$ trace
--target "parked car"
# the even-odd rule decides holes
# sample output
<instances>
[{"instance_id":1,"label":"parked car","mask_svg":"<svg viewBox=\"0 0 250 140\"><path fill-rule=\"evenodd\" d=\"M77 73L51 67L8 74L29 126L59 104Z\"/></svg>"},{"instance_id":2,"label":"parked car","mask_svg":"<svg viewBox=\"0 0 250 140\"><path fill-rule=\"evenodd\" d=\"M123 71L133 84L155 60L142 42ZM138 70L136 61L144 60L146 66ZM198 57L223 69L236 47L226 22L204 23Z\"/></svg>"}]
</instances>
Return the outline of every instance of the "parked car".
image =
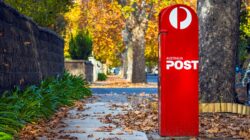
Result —
<instances>
[{"instance_id":1,"label":"parked car","mask_svg":"<svg viewBox=\"0 0 250 140\"><path fill-rule=\"evenodd\" d=\"M247 104L250 105L250 83L248 83L247 86L247 100L248 98Z\"/></svg>"},{"instance_id":2,"label":"parked car","mask_svg":"<svg viewBox=\"0 0 250 140\"><path fill-rule=\"evenodd\" d=\"M247 96L247 100L248 98L247 104L250 105L250 70L247 70L244 75L242 83L244 87L245 85L247 92L246 90Z\"/></svg>"},{"instance_id":3,"label":"parked car","mask_svg":"<svg viewBox=\"0 0 250 140\"><path fill-rule=\"evenodd\" d=\"M109 71L113 74L116 75L118 75L120 71L120 68L113 68Z\"/></svg>"},{"instance_id":4,"label":"parked car","mask_svg":"<svg viewBox=\"0 0 250 140\"><path fill-rule=\"evenodd\" d=\"M158 67L155 67L152 72L152 74L158 75Z\"/></svg>"}]
</instances>

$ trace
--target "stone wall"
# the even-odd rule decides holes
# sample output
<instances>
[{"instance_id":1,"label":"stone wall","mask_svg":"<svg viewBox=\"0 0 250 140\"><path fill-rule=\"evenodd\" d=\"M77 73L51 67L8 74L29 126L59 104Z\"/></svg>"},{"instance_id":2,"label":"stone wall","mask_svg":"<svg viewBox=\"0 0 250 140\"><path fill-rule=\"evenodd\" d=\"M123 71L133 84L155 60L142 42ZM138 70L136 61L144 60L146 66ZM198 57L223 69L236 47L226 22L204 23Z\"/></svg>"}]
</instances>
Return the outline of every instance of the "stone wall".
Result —
<instances>
[{"instance_id":1,"label":"stone wall","mask_svg":"<svg viewBox=\"0 0 250 140\"><path fill-rule=\"evenodd\" d=\"M70 73L74 75L80 76L78 75L81 75L85 80L86 78L86 81L90 83L93 82L93 65L90 61L78 60L66 60L65 63L65 69Z\"/></svg>"},{"instance_id":2,"label":"stone wall","mask_svg":"<svg viewBox=\"0 0 250 140\"><path fill-rule=\"evenodd\" d=\"M17 11L0 1L0 91L11 89L16 85L19 85L20 87L24 87L31 84L37 84L43 79L47 77L58 75L62 74L64 69L64 58L63 53L64 47L64 43L63 39L53 32L46 29L40 27L30 19L18 13Z\"/></svg>"}]
</instances>

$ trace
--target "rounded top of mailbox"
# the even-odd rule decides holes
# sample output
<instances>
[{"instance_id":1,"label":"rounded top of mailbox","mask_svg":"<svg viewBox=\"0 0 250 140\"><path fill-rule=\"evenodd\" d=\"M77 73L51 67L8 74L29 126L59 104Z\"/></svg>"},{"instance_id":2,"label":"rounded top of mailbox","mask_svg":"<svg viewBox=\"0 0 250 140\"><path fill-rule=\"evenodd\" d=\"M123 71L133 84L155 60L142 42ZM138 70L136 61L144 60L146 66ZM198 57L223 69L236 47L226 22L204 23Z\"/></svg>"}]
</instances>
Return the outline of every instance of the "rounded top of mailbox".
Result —
<instances>
[{"instance_id":1,"label":"rounded top of mailbox","mask_svg":"<svg viewBox=\"0 0 250 140\"><path fill-rule=\"evenodd\" d=\"M194 10L190 7L185 5L179 4L175 5L173 5L163 9L161 11L159 15L159 31L162 32L167 32L170 30L186 30L190 29L194 26L195 28L198 24L198 19L197 15Z\"/></svg>"}]
</instances>

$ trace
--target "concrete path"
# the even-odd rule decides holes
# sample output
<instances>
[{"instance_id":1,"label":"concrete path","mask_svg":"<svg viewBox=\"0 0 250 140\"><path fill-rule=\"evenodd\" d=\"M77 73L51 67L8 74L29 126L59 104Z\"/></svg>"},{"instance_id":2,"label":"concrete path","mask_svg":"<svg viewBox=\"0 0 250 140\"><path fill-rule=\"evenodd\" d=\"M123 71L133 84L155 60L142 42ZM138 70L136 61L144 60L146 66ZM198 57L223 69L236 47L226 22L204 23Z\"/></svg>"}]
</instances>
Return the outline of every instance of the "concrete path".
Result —
<instances>
[{"instance_id":1,"label":"concrete path","mask_svg":"<svg viewBox=\"0 0 250 140\"><path fill-rule=\"evenodd\" d=\"M133 132L126 131L112 124L105 124L100 121L100 118L103 118L105 115L110 114L115 115L119 113L124 113L124 111L120 108L115 108L117 109L112 108L113 103L119 106L120 105L125 104L128 106L130 106L126 99L126 94L119 95L117 94L109 94L105 95L103 93L100 97L95 100L89 100L87 104L83 107L83 111L80 110L75 108L75 109L70 110L67 117L62 120L63 123L66 127L59 128L57 131L62 133L64 136L77 137L77 139L82 140L147 140L147 137L145 133L136 131L131 131Z\"/></svg>"}]
</instances>

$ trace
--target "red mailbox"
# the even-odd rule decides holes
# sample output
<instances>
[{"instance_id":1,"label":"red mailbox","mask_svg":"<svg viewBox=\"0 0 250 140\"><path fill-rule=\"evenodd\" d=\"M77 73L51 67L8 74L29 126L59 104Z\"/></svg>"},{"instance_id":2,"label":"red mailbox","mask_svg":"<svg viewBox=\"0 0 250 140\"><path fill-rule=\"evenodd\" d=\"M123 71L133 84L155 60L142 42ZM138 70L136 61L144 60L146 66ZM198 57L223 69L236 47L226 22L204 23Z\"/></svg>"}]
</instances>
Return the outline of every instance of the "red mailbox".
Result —
<instances>
[{"instance_id":1,"label":"red mailbox","mask_svg":"<svg viewBox=\"0 0 250 140\"><path fill-rule=\"evenodd\" d=\"M162 10L159 16L159 37L160 41L159 46L159 120L160 136L198 136L199 122L198 114L199 110L198 101L198 62L199 58L198 53L198 19L196 14L194 10L189 7L185 5L174 5L166 8Z\"/></svg>"}]
</instances>

